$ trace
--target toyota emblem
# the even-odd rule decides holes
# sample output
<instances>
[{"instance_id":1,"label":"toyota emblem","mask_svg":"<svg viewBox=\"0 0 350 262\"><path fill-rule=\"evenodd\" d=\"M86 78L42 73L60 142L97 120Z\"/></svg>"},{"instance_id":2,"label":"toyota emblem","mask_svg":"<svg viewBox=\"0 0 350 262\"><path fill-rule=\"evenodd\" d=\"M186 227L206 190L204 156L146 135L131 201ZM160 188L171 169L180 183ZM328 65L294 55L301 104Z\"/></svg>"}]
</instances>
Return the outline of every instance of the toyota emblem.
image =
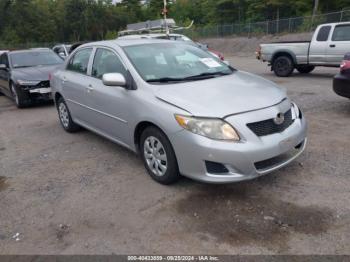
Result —
<instances>
[{"instance_id":1,"label":"toyota emblem","mask_svg":"<svg viewBox=\"0 0 350 262\"><path fill-rule=\"evenodd\" d=\"M283 113L278 113L276 117L277 118L273 118L275 119L273 120L276 125L280 125L284 123L285 117Z\"/></svg>"}]
</instances>

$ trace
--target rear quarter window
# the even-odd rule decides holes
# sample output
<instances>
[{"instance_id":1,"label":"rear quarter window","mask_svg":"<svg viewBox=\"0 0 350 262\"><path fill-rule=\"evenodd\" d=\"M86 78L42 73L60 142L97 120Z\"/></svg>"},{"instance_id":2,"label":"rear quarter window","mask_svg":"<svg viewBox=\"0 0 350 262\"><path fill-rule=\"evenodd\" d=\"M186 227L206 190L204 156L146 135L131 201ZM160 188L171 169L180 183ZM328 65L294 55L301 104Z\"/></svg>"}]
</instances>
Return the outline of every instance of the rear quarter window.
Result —
<instances>
[{"instance_id":1,"label":"rear quarter window","mask_svg":"<svg viewBox=\"0 0 350 262\"><path fill-rule=\"evenodd\" d=\"M317 38L316 40L320 42L323 42L328 40L329 33L331 29L331 26L324 26L322 27L321 27L318 33Z\"/></svg>"}]
</instances>

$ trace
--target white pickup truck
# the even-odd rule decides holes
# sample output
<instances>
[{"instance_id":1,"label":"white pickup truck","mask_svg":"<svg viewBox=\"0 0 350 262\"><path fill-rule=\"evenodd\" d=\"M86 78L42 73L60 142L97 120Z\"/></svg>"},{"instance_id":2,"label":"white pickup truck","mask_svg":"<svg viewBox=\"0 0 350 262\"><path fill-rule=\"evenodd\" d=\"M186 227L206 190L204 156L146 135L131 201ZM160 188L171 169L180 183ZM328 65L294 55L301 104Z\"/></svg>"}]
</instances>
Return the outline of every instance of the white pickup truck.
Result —
<instances>
[{"instance_id":1,"label":"white pickup truck","mask_svg":"<svg viewBox=\"0 0 350 262\"><path fill-rule=\"evenodd\" d=\"M276 75L280 77L287 77L291 75L296 68L301 73L310 73L317 66L339 67L343 58L346 53L350 52L350 22L344 22L342 23L337 23L323 24L317 27L311 41L280 42L261 44L256 53L257 58L265 62L267 61Z\"/></svg>"}]
</instances>

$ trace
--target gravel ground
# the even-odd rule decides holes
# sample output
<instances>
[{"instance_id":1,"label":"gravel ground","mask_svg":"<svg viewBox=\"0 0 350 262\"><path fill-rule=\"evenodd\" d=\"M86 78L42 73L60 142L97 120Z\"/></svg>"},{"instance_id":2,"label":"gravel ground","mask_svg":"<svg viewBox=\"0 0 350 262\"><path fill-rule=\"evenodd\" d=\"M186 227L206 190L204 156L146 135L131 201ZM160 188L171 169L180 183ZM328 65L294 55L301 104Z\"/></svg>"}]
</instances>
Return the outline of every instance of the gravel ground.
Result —
<instances>
[{"instance_id":1,"label":"gravel ground","mask_svg":"<svg viewBox=\"0 0 350 262\"><path fill-rule=\"evenodd\" d=\"M132 153L88 131L71 134L65 133L59 125L55 108L51 105L44 105L21 110L16 109L11 101L0 96L0 254L209 254L350 254L350 179L350 101L335 95L331 89L332 77L338 70L326 68L317 69L309 76L296 74L289 78L276 78L265 65L251 58L231 57L231 62L237 68L259 74L287 88L290 96L302 107L309 122L309 144L303 156L284 169L252 181L227 185L207 185L184 179L172 186L162 186L152 181L147 175L139 158Z\"/></svg>"}]
</instances>

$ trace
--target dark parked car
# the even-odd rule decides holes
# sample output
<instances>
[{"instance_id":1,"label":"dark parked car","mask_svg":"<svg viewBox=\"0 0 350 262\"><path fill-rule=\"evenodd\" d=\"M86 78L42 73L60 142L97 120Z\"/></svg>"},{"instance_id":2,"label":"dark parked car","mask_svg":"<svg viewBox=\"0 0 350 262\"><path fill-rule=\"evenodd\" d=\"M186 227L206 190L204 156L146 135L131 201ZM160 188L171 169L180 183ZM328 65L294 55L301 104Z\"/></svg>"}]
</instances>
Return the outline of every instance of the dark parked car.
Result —
<instances>
[{"instance_id":1,"label":"dark parked car","mask_svg":"<svg viewBox=\"0 0 350 262\"><path fill-rule=\"evenodd\" d=\"M10 51L0 55L0 92L13 99L19 109L20 108L30 105L33 101L38 99L51 100L51 91L49 79L50 74L56 70L58 66L64 63L62 59L50 49L31 49L33 50Z\"/></svg>"},{"instance_id":2,"label":"dark parked car","mask_svg":"<svg viewBox=\"0 0 350 262\"><path fill-rule=\"evenodd\" d=\"M333 82L333 88L336 94L343 97L350 98L350 53L347 53L344 57L344 59L340 67L340 73L335 76Z\"/></svg>"},{"instance_id":3,"label":"dark parked car","mask_svg":"<svg viewBox=\"0 0 350 262\"><path fill-rule=\"evenodd\" d=\"M62 58L64 59L69 56L71 47L73 45L59 44L55 46L52 49L54 52Z\"/></svg>"}]
</instances>

